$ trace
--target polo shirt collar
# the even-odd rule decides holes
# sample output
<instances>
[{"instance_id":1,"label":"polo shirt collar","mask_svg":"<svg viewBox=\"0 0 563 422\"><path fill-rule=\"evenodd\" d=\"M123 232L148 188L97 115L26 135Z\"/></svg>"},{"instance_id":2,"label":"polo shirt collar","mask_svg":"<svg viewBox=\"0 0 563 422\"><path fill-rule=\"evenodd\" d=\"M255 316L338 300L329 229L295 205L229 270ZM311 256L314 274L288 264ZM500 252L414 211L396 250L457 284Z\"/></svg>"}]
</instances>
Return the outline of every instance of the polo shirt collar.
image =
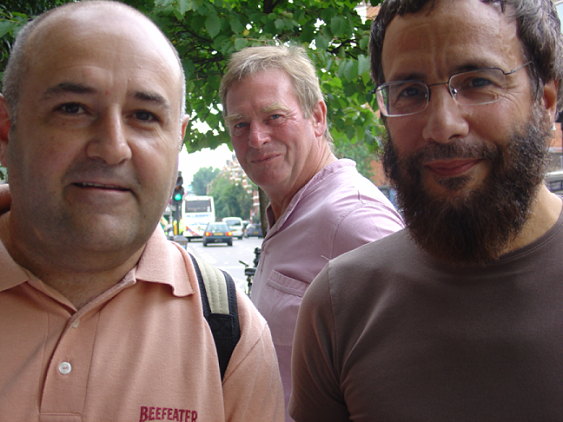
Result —
<instances>
[{"instance_id":1,"label":"polo shirt collar","mask_svg":"<svg viewBox=\"0 0 563 422\"><path fill-rule=\"evenodd\" d=\"M170 286L175 296L186 296L194 293L194 283L197 283L197 277L189 256L181 247L168 241L161 228L157 227L149 239L138 263L130 272L126 274L122 281L129 280L129 284L133 278L133 283L138 281L164 284ZM1 234L6 231L10 212L0 215L0 274L0 292L30 281L30 276L23 267L16 263L8 252Z\"/></svg>"},{"instance_id":2,"label":"polo shirt collar","mask_svg":"<svg viewBox=\"0 0 563 422\"><path fill-rule=\"evenodd\" d=\"M137 282L143 282L158 283L168 285L172 288L172 293L176 296L186 296L194 293L194 283L197 284L197 278L194 267L188 254L182 247L169 241L166 237L162 229L158 226L150 238L145 248L137 265L132 271Z\"/></svg>"},{"instance_id":3,"label":"polo shirt collar","mask_svg":"<svg viewBox=\"0 0 563 422\"><path fill-rule=\"evenodd\" d=\"M8 252L6 248L2 234L6 232L9 212L0 216L0 292L12 288L29 280L29 276L21 266L16 263Z\"/></svg>"}]
</instances>

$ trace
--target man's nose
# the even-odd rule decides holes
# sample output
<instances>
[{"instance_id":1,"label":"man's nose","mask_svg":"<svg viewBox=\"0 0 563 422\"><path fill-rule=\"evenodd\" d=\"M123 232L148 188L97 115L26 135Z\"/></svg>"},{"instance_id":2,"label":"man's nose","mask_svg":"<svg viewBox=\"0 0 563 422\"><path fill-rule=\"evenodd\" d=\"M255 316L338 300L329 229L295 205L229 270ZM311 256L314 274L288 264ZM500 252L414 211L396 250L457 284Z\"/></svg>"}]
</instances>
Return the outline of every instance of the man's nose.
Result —
<instances>
[{"instance_id":1,"label":"man's nose","mask_svg":"<svg viewBox=\"0 0 563 422\"><path fill-rule=\"evenodd\" d=\"M463 108L457 102L450 91L447 83L430 85L432 90L427 107L424 113L425 122L422 134L425 140L443 143L447 143L454 139L466 136L469 131L469 125L466 119Z\"/></svg>"},{"instance_id":2,"label":"man's nose","mask_svg":"<svg viewBox=\"0 0 563 422\"><path fill-rule=\"evenodd\" d=\"M118 111L111 111L99 117L94 124L93 136L87 147L87 153L90 158L100 159L109 165L116 165L131 158L132 152L127 137L126 130L126 126L121 115Z\"/></svg>"},{"instance_id":3,"label":"man's nose","mask_svg":"<svg viewBox=\"0 0 563 422\"><path fill-rule=\"evenodd\" d=\"M249 145L254 148L258 148L270 141L270 136L269 131L266 125L260 123L252 122L250 126L249 135Z\"/></svg>"}]
</instances>

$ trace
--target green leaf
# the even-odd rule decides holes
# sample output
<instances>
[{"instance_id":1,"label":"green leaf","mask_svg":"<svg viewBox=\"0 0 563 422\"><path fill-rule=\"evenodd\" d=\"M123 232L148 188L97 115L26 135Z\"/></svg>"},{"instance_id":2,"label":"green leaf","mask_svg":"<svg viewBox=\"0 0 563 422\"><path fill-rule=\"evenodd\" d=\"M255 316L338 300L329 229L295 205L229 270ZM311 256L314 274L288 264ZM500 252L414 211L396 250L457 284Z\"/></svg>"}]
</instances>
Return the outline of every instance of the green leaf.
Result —
<instances>
[{"instance_id":1,"label":"green leaf","mask_svg":"<svg viewBox=\"0 0 563 422\"><path fill-rule=\"evenodd\" d=\"M215 14L210 14L205 20L205 26L207 31L209 35L213 38L219 34L221 27L221 21L217 15Z\"/></svg>"},{"instance_id":2,"label":"green leaf","mask_svg":"<svg viewBox=\"0 0 563 422\"><path fill-rule=\"evenodd\" d=\"M192 1L190 0L177 0L177 9L178 13L182 16L184 16L187 11L192 10L193 6Z\"/></svg>"},{"instance_id":3,"label":"green leaf","mask_svg":"<svg viewBox=\"0 0 563 422\"><path fill-rule=\"evenodd\" d=\"M14 25L12 22L8 21L0 21L0 38L5 36L5 35L10 33L13 31Z\"/></svg>"},{"instance_id":4,"label":"green leaf","mask_svg":"<svg viewBox=\"0 0 563 422\"><path fill-rule=\"evenodd\" d=\"M352 60L344 60L340 65L338 71L339 76L345 79L351 80L357 77L358 73L357 66L357 62Z\"/></svg>"},{"instance_id":5,"label":"green leaf","mask_svg":"<svg viewBox=\"0 0 563 422\"><path fill-rule=\"evenodd\" d=\"M365 73L369 74L370 72L370 60L368 56L361 54L358 57L358 74L361 75Z\"/></svg>"},{"instance_id":6,"label":"green leaf","mask_svg":"<svg viewBox=\"0 0 563 422\"><path fill-rule=\"evenodd\" d=\"M274 23L276 30L280 31L284 29L285 27L285 20L281 19L276 19L274 22Z\"/></svg>"},{"instance_id":7,"label":"green leaf","mask_svg":"<svg viewBox=\"0 0 563 422\"><path fill-rule=\"evenodd\" d=\"M318 35L315 39L316 48L320 49L321 50L325 50L327 49L331 39L323 35Z\"/></svg>"},{"instance_id":8,"label":"green leaf","mask_svg":"<svg viewBox=\"0 0 563 422\"><path fill-rule=\"evenodd\" d=\"M174 0L155 0L155 8L166 8L170 6L174 6Z\"/></svg>"},{"instance_id":9,"label":"green leaf","mask_svg":"<svg viewBox=\"0 0 563 422\"><path fill-rule=\"evenodd\" d=\"M330 24L330 28L334 35L339 36L345 35L348 34L348 28L349 26L345 18L341 16L335 16L331 19Z\"/></svg>"},{"instance_id":10,"label":"green leaf","mask_svg":"<svg viewBox=\"0 0 563 422\"><path fill-rule=\"evenodd\" d=\"M244 27L244 26L239 19L237 15L232 15L229 17L229 21L230 27L233 33L236 34L242 33L245 28Z\"/></svg>"},{"instance_id":11,"label":"green leaf","mask_svg":"<svg viewBox=\"0 0 563 422\"><path fill-rule=\"evenodd\" d=\"M237 38L236 40L235 38L234 44L235 50L238 51L242 49L247 46L248 46L248 41L244 38Z\"/></svg>"},{"instance_id":12,"label":"green leaf","mask_svg":"<svg viewBox=\"0 0 563 422\"><path fill-rule=\"evenodd\" d=\"M369 36L364 36L360 39L359 44L359 46L362 51L366 51L367 53L369 46Z\"/></svg>"}]
</instances>

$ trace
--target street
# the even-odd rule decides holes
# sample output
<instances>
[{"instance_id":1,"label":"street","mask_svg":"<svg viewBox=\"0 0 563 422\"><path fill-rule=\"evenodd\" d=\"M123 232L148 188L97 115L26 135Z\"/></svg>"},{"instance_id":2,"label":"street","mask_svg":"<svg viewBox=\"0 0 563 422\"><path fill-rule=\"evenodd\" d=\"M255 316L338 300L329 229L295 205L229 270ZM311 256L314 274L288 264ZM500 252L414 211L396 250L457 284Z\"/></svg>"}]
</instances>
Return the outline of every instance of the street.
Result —
<instances>
[{"instance_id":1,"label":"street","mask_svg":"<svg viewBox=\"0 0 563 422\"><path fill-rule=\"evenodd\" d=\"M224 244L210 244L206 247L203 247L201 240L189 242L187 245L188 251L205 260L209 263L229 273L232 277L238 287L245 290L246 284L246 278L244 274L244 266L238 261L241 260L253 267L254 253L254 249L261 246L263 238L250 237L252 238L233 239L233 246L231 247Z\"/></svg>"}]
</instances>

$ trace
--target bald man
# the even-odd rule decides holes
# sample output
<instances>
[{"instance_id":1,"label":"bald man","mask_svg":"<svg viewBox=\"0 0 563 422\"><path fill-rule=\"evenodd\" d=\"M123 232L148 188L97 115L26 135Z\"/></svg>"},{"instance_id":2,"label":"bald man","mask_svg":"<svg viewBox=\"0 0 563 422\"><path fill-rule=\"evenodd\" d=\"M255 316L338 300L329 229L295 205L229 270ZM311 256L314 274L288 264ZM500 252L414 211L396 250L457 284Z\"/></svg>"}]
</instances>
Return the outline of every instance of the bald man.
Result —
<instances>
[{"instance_id":1,"label":"bald man","mask_svg":"<svg viewBox=\"0 0 563 422\"><path fill-rule=\"evenodd\" d=\"M0 419L23 421L251 421L277 421L283 418L282 391L268 326L244 296L236 293L241 334L222 379L215 344L203 311L195 268L185 250L168 241L158 224L176 180L178 155L188 121L184 108L184 74L176 51L158 28L138 11L117 2L93 1L70 4L48 11L27 25L19 34L5 72L0 107L0 162L8 169L12 199L10 211L0 216L0 387Z\"/></svg>"}]
</instances>

